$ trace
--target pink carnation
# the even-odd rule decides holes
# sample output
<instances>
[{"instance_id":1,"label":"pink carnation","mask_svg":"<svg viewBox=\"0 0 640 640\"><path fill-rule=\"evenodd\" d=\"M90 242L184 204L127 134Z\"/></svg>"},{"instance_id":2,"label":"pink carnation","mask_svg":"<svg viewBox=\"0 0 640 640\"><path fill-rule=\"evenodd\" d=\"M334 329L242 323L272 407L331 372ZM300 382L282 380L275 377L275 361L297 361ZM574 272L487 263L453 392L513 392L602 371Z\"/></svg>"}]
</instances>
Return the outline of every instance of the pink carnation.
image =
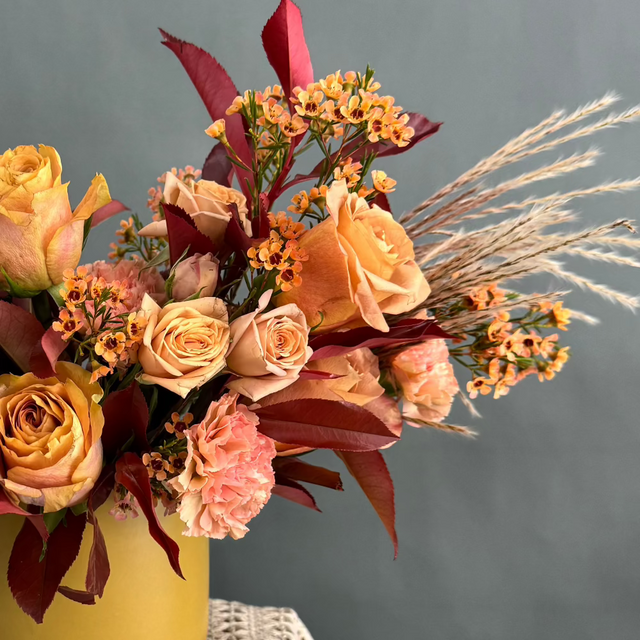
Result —
<instances>
[{"instance_id":1,"label":"pink carnation","mask_svg":"<svg viewBox=\"0 0 640 640\"><path fill-rule=\"evenodd\" d=\"M449 414L453 400L459 389L449 357L449 352L444 339L434 339L416 345L402 351L392 359L392 372L403 393L403 415L412 426L420 426L419 421L441 422Z\"/></svg>"},{"instance_id":2,"label":"pink carnation","mask_svg":"<svg viewBox=\"0 0 640 640\"><path fill-rule=\"evenodd\" d=\"M159 272L154 268L142 270L145 264L141 259L135 260L122 260L116 264L103 261L97 261L92 264L85 265L89 274L97 278L103 278L107 285L117 281L128 290L121 309L117 309L116 313L124 313L138 310L146 292L160 305L166 303L165 282Z\"/></svg>"},{"instance_id":3,"label":"pink carnation","mask_svg":"<svg viewBox=\"0 0 640 640\"><path fill-rule=\"evenodd\" d=\"M276 454L274 442L257 431L258 417L244 405L237 405L238 394L227 394L218 401L211 404L204 420L187 431L188 455L183 473L169 483L180 494L178 512L181 518L188 526L183 535L221 539L229 535L235 539L243 538L248 530L246 524L259 513L270 497L275 480L271 462Z\"/></svg>"}]
</instances>

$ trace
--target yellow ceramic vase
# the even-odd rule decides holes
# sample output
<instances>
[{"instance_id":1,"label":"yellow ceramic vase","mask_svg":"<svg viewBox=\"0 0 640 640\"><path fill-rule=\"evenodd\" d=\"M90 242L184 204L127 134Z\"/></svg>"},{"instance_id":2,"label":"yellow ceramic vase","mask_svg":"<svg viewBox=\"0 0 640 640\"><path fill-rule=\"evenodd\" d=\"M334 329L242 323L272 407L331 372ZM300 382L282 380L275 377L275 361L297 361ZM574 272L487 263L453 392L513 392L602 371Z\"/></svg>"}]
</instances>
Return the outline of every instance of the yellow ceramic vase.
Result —
<instances>
[{"instance_id":1,"label":"yellow ceramic vase","mask_svg":"<svg viewBox=\"0 0 640 640\"><path fill-rule=\"evenodd\" d=\"M1 638L20 640L176 640L205 640L207 635L209 579L209 546L206 538L187 538L181 535L184 525L177 516L160 519L163 527L180 546L180 562L186 581L181 580L173 572L163 551L150 536L144 516L120 522L109 516L106 504L97 514L106 542L111 568L111 575L102 599L92 606L79 605L58 594L40 626L36 624L20 610L13 599L5 579L7 565L14 538L22 525L22 518L15 516L0 516L0 586ZM63 585L83 590L92 538L91 526L87 525L85 538L78 558L63 581Z\"/></svg>"}]
</instances>

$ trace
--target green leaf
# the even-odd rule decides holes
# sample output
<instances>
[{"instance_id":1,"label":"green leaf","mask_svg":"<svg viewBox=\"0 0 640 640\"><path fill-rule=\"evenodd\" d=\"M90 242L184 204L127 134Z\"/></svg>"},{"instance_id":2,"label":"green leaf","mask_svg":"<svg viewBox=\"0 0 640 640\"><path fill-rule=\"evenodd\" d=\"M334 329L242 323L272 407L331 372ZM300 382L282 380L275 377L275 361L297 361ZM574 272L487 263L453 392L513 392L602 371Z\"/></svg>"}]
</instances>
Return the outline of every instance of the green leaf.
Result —
<instances>
[{"instance_id":1,"label":"green leaf","mask_svg":"<svg viewBox=\"0 0 640 640\"><path fill-rule=\"evenodd\" d=\"M9 277L4 267L0 267L0 269L7 283L9 292L13 297L24 298L31 298L37 295L41 291L36 291L28 290L22 287Z\"/></svg>"},{"instance_id":2,"label":"green leaf","mask_svg":"<svg viewBox=\"0 0 640 640\"><path fill-rule=\"evenodd\" d=\"M66 515L67 510L66 508L59 511L50 513L43 514L43 518L45 522L45 525L50 535L54 531Z\"/></svg>"},{"instance_id":3,"label":"green leaf","mask_svg":"<svg viewBox=\"0 0 640 640\"><path fill-rule=\"evenodd\" d=\"M160 266L166 262L170 260L170 253L169 246L166 246L152 259L144 266L141 272L151 268Z\"/></svg>"}]
</instances>

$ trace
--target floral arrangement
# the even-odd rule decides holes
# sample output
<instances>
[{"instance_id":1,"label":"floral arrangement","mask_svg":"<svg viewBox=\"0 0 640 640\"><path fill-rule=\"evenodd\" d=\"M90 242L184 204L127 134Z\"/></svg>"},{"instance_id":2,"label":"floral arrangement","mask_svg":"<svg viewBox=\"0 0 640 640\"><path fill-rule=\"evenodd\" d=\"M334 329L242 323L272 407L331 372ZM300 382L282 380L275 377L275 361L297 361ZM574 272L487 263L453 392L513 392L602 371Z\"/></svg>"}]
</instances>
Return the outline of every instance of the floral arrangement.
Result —
<instances>
[{"instance_id":1,"label":"floral arrangement","mask_svg":"<svg viewBox=\"0 0 640 640\"><path fill-rule=\"evenodd\" d=\"M202 169L169 170L149 192L150 222L126 213L108 260L80 265L83 245L92 228L127 208L111 199L105 178L98 174L79 206L72 212L58 152L50 147L21 146L0 156L0 287L0 514L19 514L26 518L12 551L7 580L20 607L40 623L56 592L86 605L102 595L109 575L108 553L95 511L106 503L115 519L143 516L174 570L181 575L177 544L161 529L157 508L184 521L184 535L239 539L274 494L317 510L316 502L304 483L343 490L339 473L312 464L314 450L330 449L362 487L397 547L392 483L381 452L401 440L403 424L471 436L470 429L446 422L456 397L474 413L471 401L479 395L503 396L527 377L551 381L570 357L560 338L572 319L592 320L563 306L563 291L525 294L507 286L529 274L547 273L635 309L638 300L568 271L557 257L562 254L634 267L640 264L624 252L640 246L627 219L576 230L565 226L579 218L567 205L580 197L636 188L640 180L619 181L566 193L510 200L503 197L516 189L590 165L598 151L577 153L488 186L487 177L506 167L608 127L638 119L640 108L589 120L616 100L609 95L570 114L558 110L396 221L389 202L398 182L374 165L378 159L405 152L437 132L441 125L397 105L393 96L383 95L372 69L314 77L297 6L283 0L262 34L265 52L281 83L241 94L218 62L204 51L163 32L164 43L185 67L214 123L205 131L216 142ZM85 591L72 590L62 583L85 534L94 536ZM311 173L296 173L297 160L315 153L318 160Z\"/></svg>"}]
</instances>

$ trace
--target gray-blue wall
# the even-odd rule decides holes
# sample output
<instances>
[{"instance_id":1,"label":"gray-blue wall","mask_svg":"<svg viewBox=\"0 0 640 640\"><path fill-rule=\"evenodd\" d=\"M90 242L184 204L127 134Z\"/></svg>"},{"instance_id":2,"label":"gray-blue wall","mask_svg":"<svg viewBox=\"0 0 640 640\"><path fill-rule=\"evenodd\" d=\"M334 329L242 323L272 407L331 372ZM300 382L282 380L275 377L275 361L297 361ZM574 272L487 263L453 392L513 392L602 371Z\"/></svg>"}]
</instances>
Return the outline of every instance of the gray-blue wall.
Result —
<instances>
[{"instance_id":1,"label":"gray-blue wall","mask_svg":"<svg viewBox=\"0 0 640 640\"><path fill-rule=\"evenodd\" d=\"M574 347L574 359L556 381L542 385L529 379L504 399L478 403L485 418L473 424L482 436L473 442L407 428L405 441L386 455L396 483L400 556L395 563L383 528L353 482L347 479L345 494L316 491L323 515L274 498L244 541L212 544L212 594L226 599L295 607L318 640L421 640L636 640L640 634L640 424L638 317L583 293L574 293L570 305L603 318L598 328L573 324L565 339ZM640 3L629 0L300 0L317 75L373 65L384 91L396 96L400 104L446 123L440 133L413 152L388 162L386 168L400 183L391 203L397 212L410 207L557 106L575 107L613 88L631 101L640 102ZM167 167L201 163L211 145L202 131L210 122L178 61L159 44L157 26L211 50L228 69L239 88L261 88L275 80L261 50L259 35L277 0L108 0L2 0L0 7L0 147L45 142L59 149L74 200L78 201L96 170L105 173L114 196L142 212L147 190ZM615 131L598 140L609 151L602 164L562 183L571 187L640 174L640 128ZM588 221L638 215L640 193L583 203ZM583 264L583 273L636 294L640 288L638 273ZM91 235L86 259L104 257L117 224L114 220ZM469 423L465 411L458 407L451 418Z\"/></svg>"}]
</instances>

